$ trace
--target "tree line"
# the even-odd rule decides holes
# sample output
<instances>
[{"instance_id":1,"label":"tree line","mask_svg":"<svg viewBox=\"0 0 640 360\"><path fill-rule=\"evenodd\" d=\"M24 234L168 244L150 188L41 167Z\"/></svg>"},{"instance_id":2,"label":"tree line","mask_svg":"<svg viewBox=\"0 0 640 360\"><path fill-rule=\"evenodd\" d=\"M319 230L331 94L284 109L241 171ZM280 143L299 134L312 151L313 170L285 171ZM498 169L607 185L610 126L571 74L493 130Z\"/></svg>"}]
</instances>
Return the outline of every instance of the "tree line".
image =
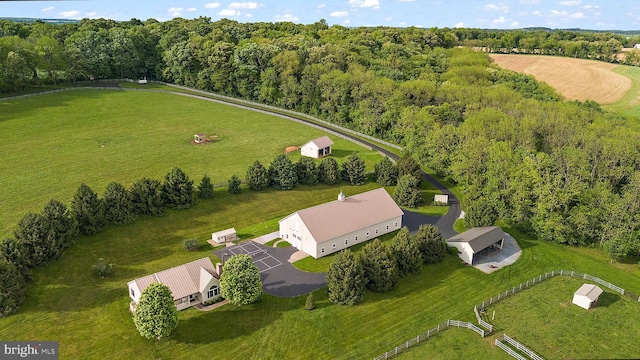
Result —
<instances>
[{"instance_id":1,"label":"tree line","mask_svg":"<svg viewBox=\"0 0 640 360\"><path fill-rule=\"evenodd\" d=\"M177 19L161 23L154 20L119 22L101 19L65 25L0 23L0 91L11 91L40 83L120 76L154 78L285 108L301 111L358 131L404 145L423 166L460 185L469 208L468 224L486 224L498 219L506 220L539 238L565 244L602 244L614 258L640 253L640 215L632 200L640 166L636 120L602 110L595 102L565 102L554 90L528 76L496 67L486 55L458 45L527 49L563 49L558 55L610 58L609 50L632 45L638 37L576 31L445 29L391 28L381 27L352 29L320 21L306 25L287 23L240 23L228 20L211 22L209 18ZM45 39L53 46L37 45Z\"/></svg>"}]
</instances>

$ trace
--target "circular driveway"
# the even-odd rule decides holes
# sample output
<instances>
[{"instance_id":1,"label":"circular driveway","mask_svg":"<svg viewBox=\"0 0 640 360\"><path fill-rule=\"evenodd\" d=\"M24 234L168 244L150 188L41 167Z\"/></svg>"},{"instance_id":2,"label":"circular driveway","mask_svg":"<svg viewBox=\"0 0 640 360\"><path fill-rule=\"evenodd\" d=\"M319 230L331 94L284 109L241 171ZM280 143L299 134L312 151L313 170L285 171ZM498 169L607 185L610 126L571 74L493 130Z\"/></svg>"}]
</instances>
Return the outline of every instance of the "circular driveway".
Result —
<instances>
[{"instance_id":1,"label":"circular driveway","mask_svg":"<svg viewBox=\"0 0 640 360\"><path fill-rule=\"evenodd\" d=\"M283 297L294 297L306 294L323 287L326 285L326 274L305 272L297 269L288 261L291 255L297 251L294 247L278 248L268 247L254 241L251 241L214 251L214 254L220 258L226 260L234 254L238 254L242 253L250 255L260 272L263 288L266 293L276 296Z\"/></svg>"}]
</instances>

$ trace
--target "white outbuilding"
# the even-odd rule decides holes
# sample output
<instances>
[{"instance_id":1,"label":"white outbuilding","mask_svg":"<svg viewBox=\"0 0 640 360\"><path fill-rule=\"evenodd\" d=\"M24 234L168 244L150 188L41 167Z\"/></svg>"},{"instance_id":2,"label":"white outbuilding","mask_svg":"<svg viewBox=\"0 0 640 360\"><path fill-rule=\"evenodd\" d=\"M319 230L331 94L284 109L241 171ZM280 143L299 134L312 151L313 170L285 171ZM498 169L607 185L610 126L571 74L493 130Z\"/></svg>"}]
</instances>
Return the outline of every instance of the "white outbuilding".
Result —
<instances>
[{"instance_id":1,"label":"white outbuilding","mask_svg":"<svg viewBox=\"0 0 640 360\"><path fill-rule=\"evenodd\" d=\"M371 191L348 197L341 192L337 200L295 212L279 221L280 237L288 242L298 249L316 258L328 255L393 231L398 230L402 227L403 212L383 187Z\"/></svg>"},{"instance_id":2,"label":"white outbuilding","mask_svg":"<svg viewBox=\"0 0 640 360\"><path fill-rule=\"evenodd\" d=\"M333 141L327 136L322 136L322 137L314 139L304 144L301 148L301 155L303 156L315 158L321 158L331 154L331 146L333 145Z\"/></svg>"},{"instance_id":3,"label":"white outbuilding","mask_svg":"<svg viewBox=\"0 0 640 360\"><path fill-rule=\"evenodd\" d=\"M604 292L601 288L593 284L583 284L574 294L573 299L573 303L583 308L588 310L591 308L596 306L599 296Z\"/></svg>"}]
</instances>

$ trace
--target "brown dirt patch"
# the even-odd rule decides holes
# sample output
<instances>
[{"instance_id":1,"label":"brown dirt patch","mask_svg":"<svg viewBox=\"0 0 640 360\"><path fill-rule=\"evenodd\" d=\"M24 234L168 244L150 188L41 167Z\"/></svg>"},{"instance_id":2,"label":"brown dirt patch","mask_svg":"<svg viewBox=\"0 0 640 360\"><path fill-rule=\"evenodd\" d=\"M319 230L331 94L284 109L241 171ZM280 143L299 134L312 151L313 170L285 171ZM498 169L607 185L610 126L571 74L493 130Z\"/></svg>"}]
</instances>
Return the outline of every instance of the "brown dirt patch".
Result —
<instances>
[{"instance_id":1,"label":"brown dirt patch","mask_svg":"<svg viewBox=\"0 0 640 360\"><path fill-rule=\"evenodd\" d=\"M286 146L285 153L287 154L298 150L300 148L297 146L288 146L287 148Z\"/></svg>"},{"instance_id":2,"label":"brown dirt patch","mask_svg":"<svg viewBox=\"0 0 640 360\"><path fill-rule=\"evenodd\" d=\"M538 80L545 82L554 88L568 100L592 100L602 104L610 104L620 100L633 84L631 80L612 71L617 65L599 61L552 56L533 55L489 54L495 63L507 69L532 75Z\"/></svg>"}]
</instances>

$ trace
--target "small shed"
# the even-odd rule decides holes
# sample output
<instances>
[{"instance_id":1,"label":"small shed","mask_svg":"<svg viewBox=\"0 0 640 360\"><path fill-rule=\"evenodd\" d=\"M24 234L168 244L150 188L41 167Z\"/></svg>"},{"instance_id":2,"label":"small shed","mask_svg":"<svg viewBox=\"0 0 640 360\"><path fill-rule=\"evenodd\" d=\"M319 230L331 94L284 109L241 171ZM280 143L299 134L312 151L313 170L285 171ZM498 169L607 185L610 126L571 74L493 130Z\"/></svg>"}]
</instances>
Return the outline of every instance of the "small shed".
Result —
<instances>
[{"instance_id":1,"label":"small shed","mask_svg":"<svg viewBox=\"0 0 640 360\"><path fill-rule=\"evenodd\" d=\"M593 284L583 284L574 294L573 299L573 303L583 308L588 310L591 308L596 306L599 296L604 292L601 288Z\"/></svg>"},{"instance_id":2,"label":"small shed","mask_svg":"<svg viewBox=\"0 0 640 360\"><path fill-rule=\"evenodd\" d=\"M439 205L448 205L448 195L444 194L438 194L434 196L434 204Z\"/></svg>"},{"instance_id":3,"label":"small shed","mask_svg":"<svg viewBox=\"0 0 640 360\"><path fill-rule=\"evenodd\" d=\"M333 145L333 141L327 136L319 137L308 142L301 147L301 155L314 158L320 158L331 154L331 146Z\"/></svg>"},{"instance_id":4,"label":"small shed","mask_svg":"<svg viewBox=\"0 0 640 360\"><path fill-rule=\"evenodd\" d=\"M138 84L147 84L147 80L145 76L144 79L140 79L138 80Z\"/></svg>"},{"instance_id":5,"label":"small shed","mask_svg":"<svg viewBox=\"0 0 640 360\"><path fill-rule=\"evenodd\" d=\"M217 244L225 243L231 241L238 240L238 239L235 228L228 228L230 229L223 230L218 232L212 233L212 241Z\"/></svg>"},{"instance_id":6,"label":"small shed","mask_svg":"<svg viewBox=\"0 0 640 360\"><path fill-rule=\"evenodd\" d=\"M640 49L640 44L635 44L634 47L636 49Z\"/></svg>"},{"instance_id":7,"label":"small shed","mask_svg":"<svg viewBox=\"0 0 640 360\"><path fill-rule=\"evenodd\" d=\"M202 133L199 133L194 135L194 142L199 143L205 142L207 138L206 134Z\"/></svg>"}]
</instances>

